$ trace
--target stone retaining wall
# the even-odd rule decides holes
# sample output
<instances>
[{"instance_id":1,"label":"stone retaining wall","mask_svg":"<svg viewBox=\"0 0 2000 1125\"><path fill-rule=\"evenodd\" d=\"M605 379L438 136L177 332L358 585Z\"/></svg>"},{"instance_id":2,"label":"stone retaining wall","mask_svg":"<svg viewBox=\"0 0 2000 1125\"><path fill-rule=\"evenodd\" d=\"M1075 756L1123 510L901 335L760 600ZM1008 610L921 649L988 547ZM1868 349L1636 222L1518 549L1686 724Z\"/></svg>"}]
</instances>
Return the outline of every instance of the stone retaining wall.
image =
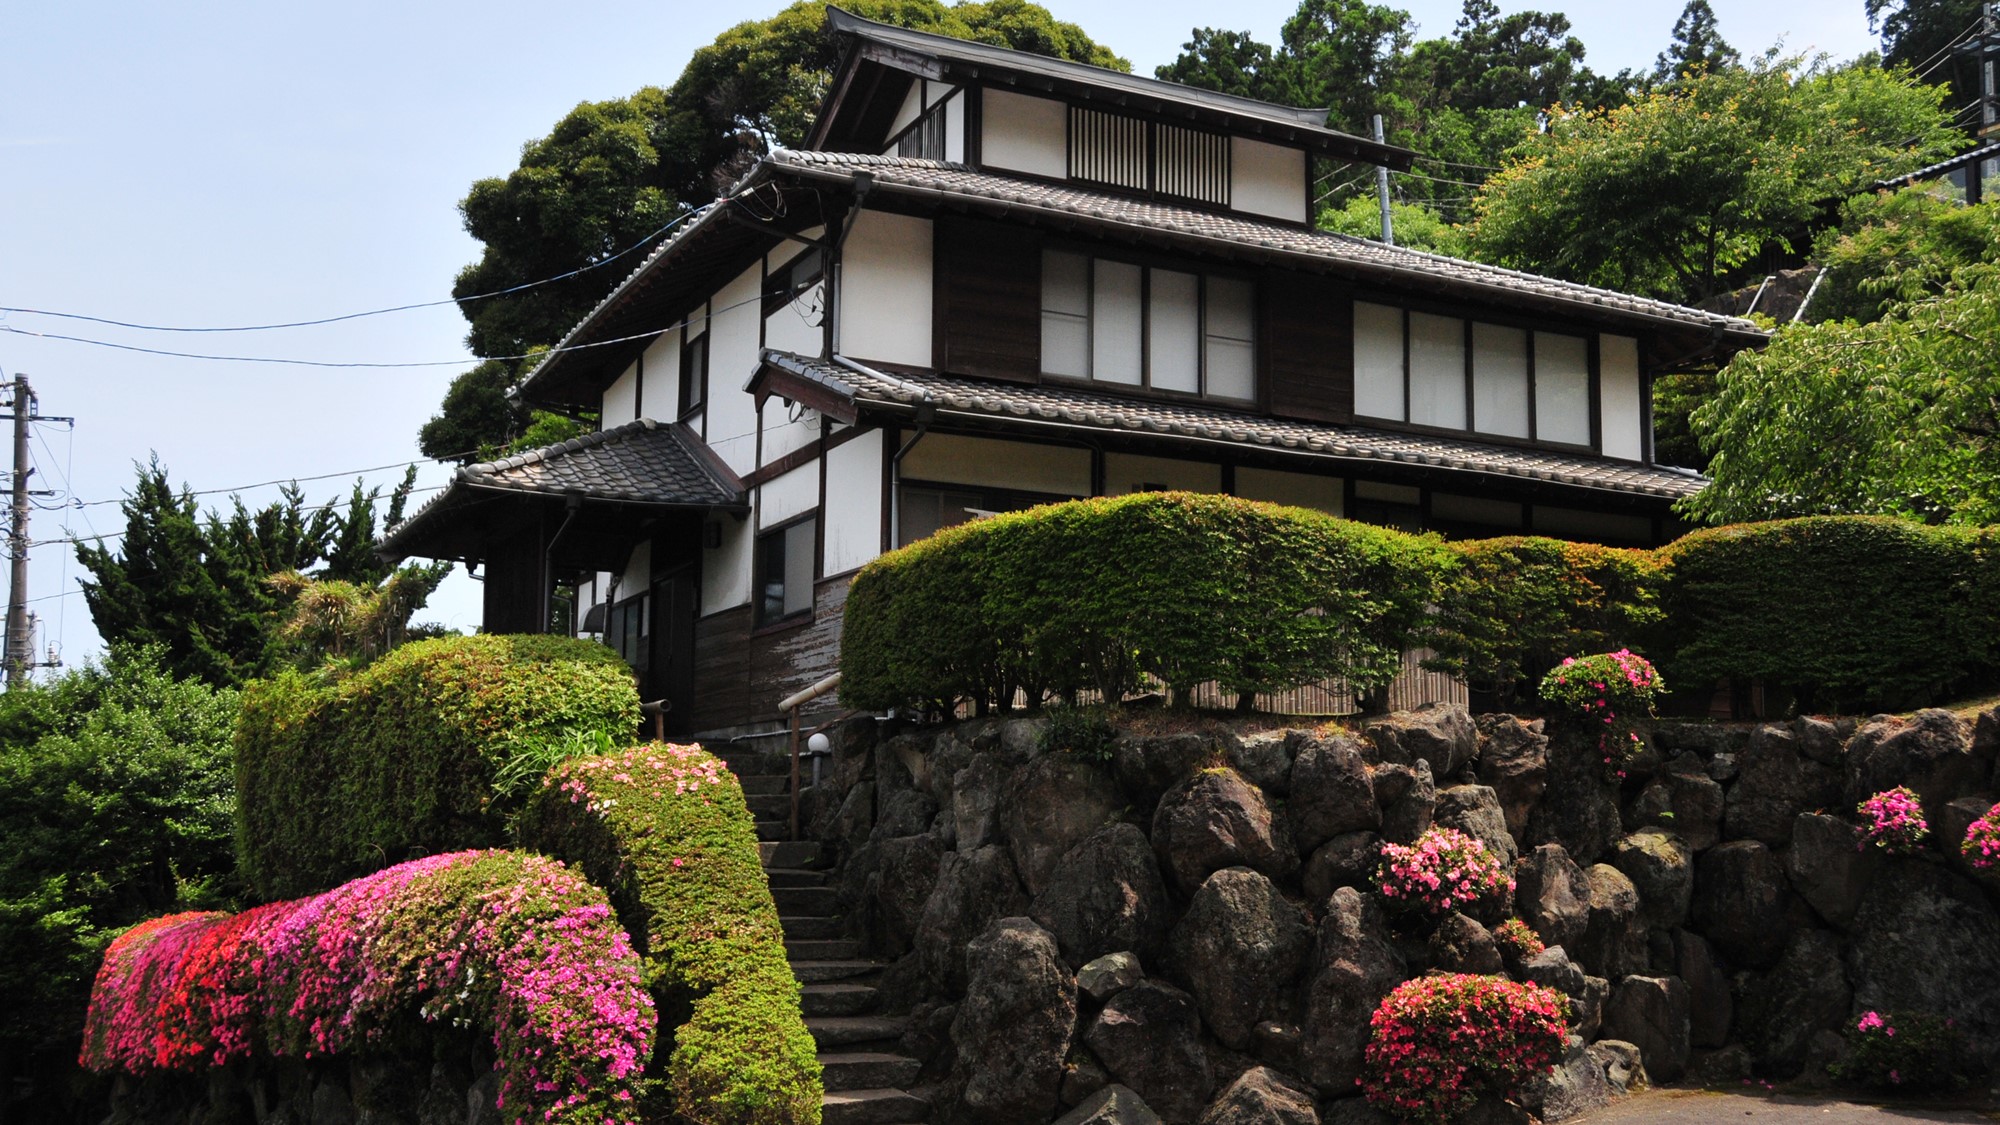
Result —
<instances>
[{"instance_id":1,"label":"stone retaining wall","mask_svg":"<svg viewBox=\"0 0 2000 1125\"><path fill-rule=\"evenodd\" d=\"M1042 720L1017 717L902 730L863 718L839 729L829 776L811 801L812 831L841 850L840 890L858 935L891 966L884 988L912 1017L905 1047L925 1061L939 1121L992 1122L1357 1122L1380 1120L1355 1094L1369 1014L1395 984L1431 969L1505 973L1568 993L1576 1015L1563 1066L1523 1097L1527 1108L1553 1121L1601 1103L1642 1068L1655 1081L1815 1078L1840 1052L1840 1027L1866 1008L1928 1011L1957 1019L1989 1063L2000 1063L2000 882L1976 880L1954 850L1968 823L1994 803L2000 708L1969 725L1950 713L1764 725L1658 724L1622 783L1607 781L1594 744L1534 722L1437 706L1343 728L1119 735L1103 760L1038 748ZM1516 900L1453 916L1433 931L1393 919L1371 887L1379 844L1410 841L1433 823L1461 829L1515 866ZM1921 794L1936 837L1925 855L1900 859L1857 847L1851 810L1865 796L1902 783ZM1511 912L1530 921L1551 948L1526 962L1505 962L1489 930Z\"/></svg>"}]
</instances>

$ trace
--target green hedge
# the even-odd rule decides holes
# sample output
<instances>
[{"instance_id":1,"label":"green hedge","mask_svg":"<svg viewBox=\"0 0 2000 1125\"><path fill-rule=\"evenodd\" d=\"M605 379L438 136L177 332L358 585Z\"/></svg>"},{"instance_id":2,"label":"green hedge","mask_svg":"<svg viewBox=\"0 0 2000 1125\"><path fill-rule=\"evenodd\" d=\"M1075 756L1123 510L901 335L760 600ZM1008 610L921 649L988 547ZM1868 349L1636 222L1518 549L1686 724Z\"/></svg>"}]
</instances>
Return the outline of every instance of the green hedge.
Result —
<instances>
[{"instance_id":1,"label":"green hedge","mask_svg":"<svg viewBox=\"0 0 2000 1125\"><path fill-rule=\"evenodd\" d=\"M814 1043L799 1014L799 987L787 964L779 918L762 869L752 820L737 779L700 747L653 744L618 753L577 759L557 767L523 811L516 826L523 843L570 861L607 892L645 959L646 982L656 997L662 1029L676 1027L670 1054L663 1035L654 1070L666 1080L679 1118L716 1125L818 1125L823 1089Z\"/></svg>"},{"instance_id":2,"label":"green hedge","mask_svg":"<svg viewBox=\"0 0 2000 1125\"><path fill-rule=\"evenodd\" d=\"M1811 517L1695 531L1660 551L1672 570L1665 600L1661 669L1678 688L1696 688L1724 678L1757 679L1796 691L1802 709L1900 708L1935 701L1990 670L2000 621L2000 555L1993 530L1931 527L1885 517Z\"/></svg>"},{"instance_id":3,"label":"green hedge","mask_svg":"<svg viewBox=\"0 0 2000 1125\"><path fill-rule=\"evenodd\" d=\"M1508 537L1452 543L1462 563L1442 592L1428 642L1435 655L1425 666L1457 675L1501 705L1511 704L1524 686L1531 688L1565 657L1639 645L1661 618L1660 601L1666 580L1665 565L1656 551L1605 547L1541 537Z\"/></svg>"},{"instance_id":4,"label":"green hedge","mask_svg":"<svg viewBox=\"0 0 2000 1125\"><path fill-rule=\"evenodd\" d=\"M1391 680L1455 559L1440 540L1291 508L1214 495L1152 493L1055 504L957 526L872 562L857 575L844 610L841 699L855 708L942 707L961 701L1002 706L1021 688L1032 701L1095 690L1113 699L1152 676L1178 695L1210 679L1236 694L1270 691L1341 675L1363 692Z\"/></svg>"},{"instance_id":5,"label":"green hedge","mask_svg":"<svg viewBox=\"0 0 2000 1125\"><path fill-rule=\"evenodd\" d=\"M536 779L560 756L631 740L639 725L638 699L629 670L614 652L599 644L552 636L447 637L406 645L349 678L335 682L293 672L246 687L235 733L237 794L236 841L240 868L255 890L268 900L311 893L415 855L497 844L518 801L507 792L506 778Z\"/></svg>"}]
</instances>

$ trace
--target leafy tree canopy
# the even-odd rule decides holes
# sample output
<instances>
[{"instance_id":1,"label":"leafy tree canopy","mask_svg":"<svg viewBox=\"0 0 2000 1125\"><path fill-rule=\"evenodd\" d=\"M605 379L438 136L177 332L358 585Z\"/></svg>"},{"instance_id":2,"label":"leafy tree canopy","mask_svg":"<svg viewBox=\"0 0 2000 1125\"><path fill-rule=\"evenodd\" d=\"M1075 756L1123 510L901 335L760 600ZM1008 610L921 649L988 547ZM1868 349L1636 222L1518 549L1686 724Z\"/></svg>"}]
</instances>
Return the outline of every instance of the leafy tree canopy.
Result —
<instances>
[{"instance_id":1,"label":"leafy tree canopy","mask_svg":"<svg viewBox=\"0 0 2000 1125\"><path fill-rule=\"evenodd\" d=\"M1390 209L1393 235L1397 245L1428 252L1462 258L1466 251L1466 239L1463 230L1446 222L1438 212L1422 204L1392 201ZM1339 208L1328 207L1321 210L1317 224L1320 228L1364 238L1378 239L1380 235L1380 217L1378 200L1372 195L1355 195Z\"/></svg>"},{"instance_id":2,"label":"leafy tree canopy","mask_svg":"<svg viewBox=\"0 0 2000 1125\"><path fill-rule=\"evenodd\" d=\"M1937 90L1865 60L1843 66L1768 56L1747 68L1729 67L1687 77L1614 109L1570 110L1552 117L1544 133L1530 137L1481 191L1471 243L1481 260L1687 303L1726 289L1771 246L1788 250L1805 237L1822 201L1842 196L1878 179L1914 169L1949 152L1956 142Z\"/></svg>"},{"instance_id":3,"label":"leafy tree canopy","mask_svg":"<svg viewBox=\"0 0 2000 1125\"><path fill-rule=\"evenodd\" d=\"M1652 78L1656 83L1668 84L1684 76L1705 73L1742 65L1739 53L1720 36L1717 20L1708 0L1689 0L1673 27L1671 45L1657 58Z\"/></svg>"},{"instance_id":4,"label":"leafy tree canopy","mask_svg":"<svg viewBox=\"0 0 2000 1125\"><path fill-rule=\"evenodd\" d=\"M447 563L391 569L372 550L378 529L400 521L415 478L413 469L389 496L385 519L378 525L376 508L382 492L356 483L345 504L308 506L296 485L284 488L280 499L254 512L233 496L229 513L199 513L195 495L184 486L177 492L157 459L139 469L137 483L122 505L126 528L118 545L79 545L78 558L91 577L79 580L95 626L107 645L157 646L164 666L176 677L192 677L217 686L232 686L270 671L285 660L277 632L292 600L287 592L267 583L272 574L311 570L317 577L373 587L396 575L423 588L418 606L450 570Z\"/></svg>"},{"instance_id":5,"label":"leafy tree canopy","mask_svg":"<svg viewBox=\"0 0 2000 1125\"><path fill-rule=\"evenodd\" d=\"M1838 321L1787 328L1763 352L1741 354L1718 374L1716 394L1693 414L1694 429L1711 457L1712 484L1683 505L1693 517L1729 522L1811 514L1866 513L1906 516L1930 522L1985 524L2000 522L2000 299L2000 267L1966 266L1947 293L1902 305L1870 324Z\"/></svg>"},{"instance_id":6,"label":"leafy tree canopy","mask_svg":"<svg viewBox=\"0 0 2000 1125\"><path fill-rule=\"evenodd\" d=\"M1947 88L1946 105L1958 113L1976 104L1981 90L1976 61L1953 53L1951 48L1964 41L1968 33L1975 31L1982 16L1983 0L1864 0L1871 29L1880 29L1884 65L1912 67L1920 79ZM1960 116L1959 123L1969 131L1977 127L1977 116Z\"/></svg>"},{"instance_id":7,"label":"leafy tree canopy","mask_svg":"<svg viewBox=\"0 0 2000 1125\"><path fill-rule=\"evenodd\" d=\"M1843 204L1841 225L1821 233L1812 256L1826 271L1808 314L1815 320L1851 319L1864 322L1880 319L1897 304L1945 294L1964 267L2000 261L2000 201L1967 206L1950 198L1938 182L1910 186L1895 192L1876 192L1856 196Z\"/></svg>"}]
</instances>

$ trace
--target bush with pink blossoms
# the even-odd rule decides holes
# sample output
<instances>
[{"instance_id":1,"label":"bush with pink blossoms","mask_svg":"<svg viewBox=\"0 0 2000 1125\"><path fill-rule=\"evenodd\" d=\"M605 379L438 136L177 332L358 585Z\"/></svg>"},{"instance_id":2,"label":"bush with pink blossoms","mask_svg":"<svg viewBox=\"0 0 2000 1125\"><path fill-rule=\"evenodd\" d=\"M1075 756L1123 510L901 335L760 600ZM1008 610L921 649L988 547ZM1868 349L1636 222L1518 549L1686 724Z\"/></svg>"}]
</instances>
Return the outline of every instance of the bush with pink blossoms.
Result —
<instances>
[{"instance_id":1,"label":"bush with pink blossoms","mask_svg":"<svg viewBox=\"0 0 2000 1125\"><path fill-rule=\"evenodd\" d=\"M1526 1081L1550 1068L1560 1057L1567 1041L1568 1000L1554 989L1493 976L1442 974L1409 980L1388 994L1371 1017L1372 1036L1365 1049L1361 1085L1368 1100L1399 1118L1423 1125L1446 1125L1486 1095L1512 1100Z\"/></svg>"},{"instance_id":2,"label":"bush with pink blossoms","mask_svg":"<svg viewBox=\"0 0 2000 1125\"><path fill-rule=\"evenodd\" d=\"M1377 874L1379 891L1392 904L1414 909L1434 917L1513 888L1515 882L1505 874L1499 859L1478 839L1451 828L1431 827L1411 845L1383 844Z\"/></svg>"},{"instance_id":3,"label":"bush with pink blossoms","mask_svg":"<svg viewBox=\"0 0 2000 1125\"><path fill-rule=\"evenodd\" d=\"M1967 835L1960 845L1962 854L1975 869L1990 871L2000 867L2000 804L1996 804L1968 827Z\"/></svg>"},{"instance_id":4,"label":"bush with pink blossoms","mask_svg":"<svg viewBox=\"0 0 2000 1125\"><path fill-rule=\"evenodd\" d=\"M1836 1078L1866 1087L1914 1094L1961 1089L1972 1081L1976 1069L1969 1057L1964 1035L1953 1020L1922 1013L1869 1011L1857 1018L1847 1031L1849 1051L1845 1059L1827 1067Z\"/></svg>"},{"instance_id":5,"label":"bush with pink blossoms","mask_svg":"<svg viewBox=\"0 0 2000 1125\"><path fill-rule=\"evenodd\" d=\"M1537 933L1523 920L1517 917L1507 919L1491 932L1501 952L1515 960L1528 960L1545 952L1545 945Z\"/></svg>"},{"instance_id":6,"label":"bush with pink blossoms","mask_svg":"<svg viewBox=\"0 0 2000 1125\"><path fill-rule=\"evenodd\" d=\"M499 1105L514 1122L587 1124L636 1121L635 1102L653 1043L656 1014L640 980L640 963L602 892L556 861L512 851L449 853L404 863L308 898L270 904L236 915L182 914L143 923L113 942L99 971L85 1029L81 1064L95 1071L192 1071L257 1056L307 1058L387 1049L414 1007L428 1021L490 1029L501 1081Z\"/></svg>"},{"instance_id":7,"label":"bush with pink blossoms","mask_svg":"<svg viewBox=\"0 0 2000 1125\"><path fill-rule=\"evenodd\" d=\"M1858 846L1864 850L1871 843L1894 854L1905 855L1917 853L1929 833L1918 795L1906 786L1877 793L1860 803L1856 809L1862 819L1861 842Z\"/></svg>"},{"instance_id":8,"label":"bush with pink blossoms","mask_svg":"<svg viewBox=\"0 0 2000 1125\"><path fill-rule=\"evenodd\" d=\"M1661 678L1650 661L1625 649L1610 653L1566 658L1546 675L1538 690L1542 699L1562 706L1582 721L1594 733L1608 780L1624 780L1628 762L1643 746L1635 724L1640 718L1653 716L1654 701L1666 690Z\"/></svg>"}]
</instances>

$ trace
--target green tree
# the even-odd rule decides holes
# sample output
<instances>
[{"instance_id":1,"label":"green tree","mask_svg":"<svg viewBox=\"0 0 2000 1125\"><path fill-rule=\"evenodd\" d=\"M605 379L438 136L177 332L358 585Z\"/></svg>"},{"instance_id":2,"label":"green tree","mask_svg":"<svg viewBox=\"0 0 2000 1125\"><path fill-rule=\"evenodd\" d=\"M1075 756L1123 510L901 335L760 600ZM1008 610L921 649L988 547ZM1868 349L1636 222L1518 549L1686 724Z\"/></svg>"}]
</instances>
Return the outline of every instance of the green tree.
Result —
<instances>
[{"instance_id":1,"label":"green tree","mask_svg":"<svg viewBox=\"0 0 2000 1125\"><path fill-rule=\"evenodd\" d=\"M1837 321L1786 328L1763 353L1742 353L1718 374L1716 393L1692 415L1695 432L1710 456L1710 486L1683 503L1687 513L1700 519L1729 522L1815 514L1865 513L1905 516L1931 522L1986 524L2000 522L2000 273L1991 265L1962 268L1956 285L1943 295L1899 306L1872 324Z\"/></svg>"},{"instance_id":2,"label":"green tree","mask_svg":"<svg viewBox=\"0 0 2000 1125\"><path fill-rule=\"evenodd\" d=\"M1414 25L1408 12L1363 0L1304 0L1282 27L1277 72L1271 91L1274 100L1298 106L1329 107L1329 126L1357 134L1366 133L1373 113L1393 114L1404 57L1414 39Z\"/></svg>"},{"instance_id":3,"label":"green tree","mask_svg":"<svg viewBox=\"0 0 2000 1125\"><path fill-rule=\"evenodd\" d=\"M1980 77L1976 60L1952 51L1978 29L1983 12L1983 0L1864 0L1871 29L1880 30L1884 65L1912 67L1920 79L1946 88L1946 105L1962 115L1958 120L1968 133L1976 130L1980 119L1971 112L1980 95Z\"/></svg>"},{"instance_id":4,"label":"green tree","mask_svg":"<svg viewBox=\"0 0 2000 1125\"><path fill-rule=\"evenodd\" d=\"M1741 56L1719 33L1717 19L1708 0L1688 0L1672 31L1672 40L1668 49L1657 57L1653 75L1654 82L1664 84L1671 83L1685 76L1741 66Z\"/></svg>"},{"instance_id":5,"label":"green tree","mask_svg":"<svg viewBox=\"0 0 2000 1125\"><path fill-rule=\"evenodd\" d=\"M113 646L102 664L73 671L50 683L8 693L0 729L0 835L8 844L0 853L0 1071L13 1099L31 1088L21 1120L81 1120L66 1100L90 989L101 950L121 928L173 910L227 907L233 894L233 758L230 742L236 694L170 675L161 650Z\"/></svg>"},{"instance_id":6,"label":"green tree","mask_svg":"<svg viewBox=\"0 0 2000 1125\"><path fill-rule=\"evenodd\" d=\"M1968 207L1949 198L1938 183L1925 183L1890 192L1874 192L1852 197L1843 205L1841 225L1821 233L1812 256L1826 271L1807 314L1814 320L1851 319L1864 322L1879 319L1898 304L1944 294L1964 267L2000 261L2000 201Z\"/></svg>"},{"instance_id":7,"label":"green tree","mask_svg":"<svg viewBox=\"0 0 2000 1125\"><path fill-rule=\"evenodd\" d=\"M1256 41L1250 33L1196 27L1174 61L1156 68L1155 77L1187 85L1267 101L1283 101L1286 91L1277 89L1273 50L1269 45Z\"/></svg>"},{"instance_id":8,"label":"green tree","mask_svg":"<svg viewBox=\"0 0 2000 1125\"><path fill-rule=\"evenodd\" d=\"M1392 201L1390 209L1394 238L1398 246L1454 257L1465 257L1466 243L1463 231L1447 222L1438 212L1420 203ZM1380 216L1378 203L1374 195L1355 195L1339 208L1326 207L1321 210L1317 223L1320 228L1363 238L1380 239Z\"/></svg>"},{"instance_id":9,"label":"green tree","mask_svg":"<svg viewBox=\"0 0 2000 1125\"><path fill-rule=\"evenodd\" d=\"M1692 303L1730 287L1771 248L1787 251L1804 244L1822 200L1839 197L1886 176L1915 169L1951 150L1954 136L1936 90L1867 60L1838 67L1767 57L1748 68L1728 68L1699 74L1610 110L1572 110L1552 117L1545 132L1527 139L1480 191L1471 245L1482 260L1631 292Z\"/></svg>"}]
</instances>

